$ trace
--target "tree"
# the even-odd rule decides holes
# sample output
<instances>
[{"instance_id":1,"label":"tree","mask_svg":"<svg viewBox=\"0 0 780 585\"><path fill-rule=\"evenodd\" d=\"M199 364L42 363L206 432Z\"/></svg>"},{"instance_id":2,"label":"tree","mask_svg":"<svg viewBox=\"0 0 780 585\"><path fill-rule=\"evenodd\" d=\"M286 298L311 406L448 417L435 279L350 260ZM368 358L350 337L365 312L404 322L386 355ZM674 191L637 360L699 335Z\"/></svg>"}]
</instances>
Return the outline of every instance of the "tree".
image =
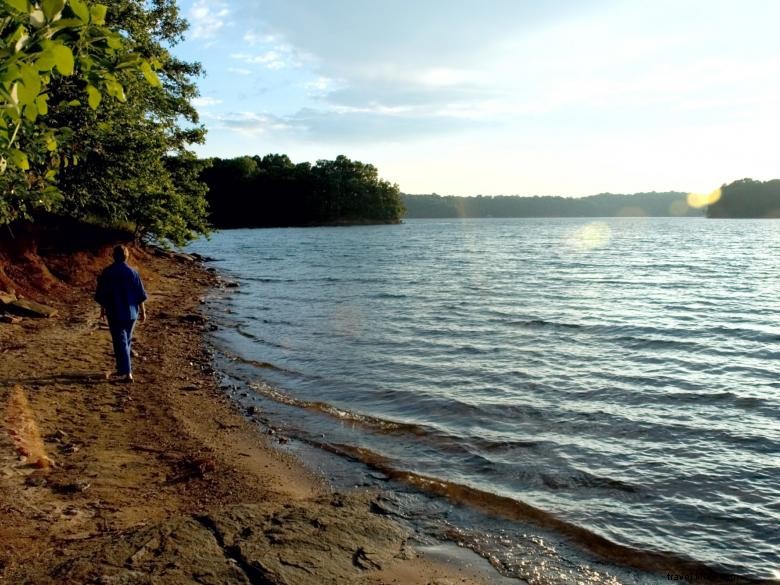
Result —
<instances>
[{"instance_id":1,"label":"tree","mask_svg":"<svg viewBox=\"0 0 780 585\"><path fill-rule=\"evenodd\" d=\"M97 109L105 93L119 100L126 100L125 88L119 76L141 74L147 84L159 85L160 81L154 73L155 61L142 56L133 49L132 43L117 30L106 24L107 6L100 4L91 4L81 0L43 0L37 3L26 0L1 0L0 5L0 194L0 224L27 217L36 209L54 209L63 199L54 182L58 169L78 161L72 150L73 133L67 125L51 126L46 119L47 115L59 115L86 102L91 109ZM61 80L78 78L77 90L69 95L52 93L52 86Z\"/></svg>"},{"instance_id":2,"label":"tree","mask_svg":"<svg viewBox=\"0 0 780 585\"><path fill-rule=\"evenodd\" d=\"M207 233L206 188L198 179L207 162L198 160L189 149L190 145L204 141L205 130L198 122L197 112L190 102L198 93L194 80L201 72L200 64L183 62L171 55L169 48L181 40L189 24L180 17L175 0L113 0L106 16L106 22L113 29L122 30L134 52L156 64L161 84L155 87L146 83L143 76L131 71L122 76L127 92L127 101L107 104L98 112L82 107L75 118L72 112L50 117L51 125L77 128L79 140L75 151L80 160L79 166L62 169L58 183L63 194L61 210L69 215L85 219L96 219L111 225L125 225L139 236L182 244L200 233ZM68 79L59 84L53 91L65 100L78 91L78 82Z\"/></svg>"},{"instance_id":3,"label":"tree","mask_svg":"<svg viewBox=\"0 0 780 585\"><path fill-rule=\"evenodd\" d=\"M780 180L777 179L763 182L747 178L735 181L727 185L722 186L720 190L720 197L715 201L709 204L707 210L707 217L712 218L780 218Z\"/></svg>"}]
</instances>

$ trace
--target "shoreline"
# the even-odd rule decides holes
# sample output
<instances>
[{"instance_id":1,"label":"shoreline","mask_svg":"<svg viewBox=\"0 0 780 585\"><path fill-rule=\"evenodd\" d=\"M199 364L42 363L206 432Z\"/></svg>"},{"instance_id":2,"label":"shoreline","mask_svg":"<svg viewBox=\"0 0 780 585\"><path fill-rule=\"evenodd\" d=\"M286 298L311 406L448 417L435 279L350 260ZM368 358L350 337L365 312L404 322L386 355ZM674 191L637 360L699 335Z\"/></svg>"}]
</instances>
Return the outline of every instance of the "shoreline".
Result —
<instances>
[{"instance_id":1,"label":"shoreline","mask_svg":"<svg viewBox=\"0 0 780 585\"><path fill-rule=\"evenodd\" d=\"M109 383L103 373L112 366L108 333L97 321L97 306L90 300L94 271L108 263L106 253L91 258L92 270L75 286L60 286L40 298L59 310L59 318L0 325L0 398L3 410L0 445L0 507L5 521L0 529L0 582L61 583L440 583L488 583L503 580L481 557L446 553L447 547L429 554L412 549L409 530L377 510L374 490L335 492L296 459L273 446L273 440L243 416L219 386L204 336L210 324L199 312L199 298L219 281L202 266L181 256L139 251L130 263L138 266L150 293L149 321L138 326L134 344L137 382L132 385Z\"/></svg>"}]
</instances>

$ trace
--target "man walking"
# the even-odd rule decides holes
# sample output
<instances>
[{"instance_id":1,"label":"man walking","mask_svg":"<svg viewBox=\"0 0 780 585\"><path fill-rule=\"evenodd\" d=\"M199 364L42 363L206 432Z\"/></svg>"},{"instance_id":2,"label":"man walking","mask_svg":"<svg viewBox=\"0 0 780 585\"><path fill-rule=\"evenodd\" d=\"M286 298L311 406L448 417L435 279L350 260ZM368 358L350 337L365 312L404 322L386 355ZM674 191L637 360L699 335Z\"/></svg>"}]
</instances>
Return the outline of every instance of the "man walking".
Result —
<instances>
[{"instance_id":1,"label":"man walking","mask_svg":"<svg viewBox=\"0 0 780 585\"><path fill-rule=\"evenodd\" d=\"M133 329L139 316L142 322L146 320L146 312L145 303L147 296L138 272L128 266L129 251L126 246L118 245L113 250L114 263L106 268L98 278L95 300L101 305L101 319L107 317L109 328L111 334L116 362L116 372L122 382L133 382L131 359L131 345Z\"/></svg>"}]
</instances>

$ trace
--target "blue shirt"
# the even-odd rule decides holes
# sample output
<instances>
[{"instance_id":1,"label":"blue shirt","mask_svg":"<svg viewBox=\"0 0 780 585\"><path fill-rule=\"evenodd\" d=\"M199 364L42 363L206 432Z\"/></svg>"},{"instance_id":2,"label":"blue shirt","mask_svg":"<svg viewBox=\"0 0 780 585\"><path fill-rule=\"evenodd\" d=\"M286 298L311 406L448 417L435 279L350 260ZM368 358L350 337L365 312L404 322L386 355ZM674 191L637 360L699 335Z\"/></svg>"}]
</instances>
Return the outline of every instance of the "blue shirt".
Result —
<instances>
[{"instance_id":1,"label":"blue shirt","mask_svg":"<svg viewBox=\"0 0 780 585\"><path fill-rule=\"evenodd\" d=\"M138 318L139 307L147 298L141 279L138 273L124 262L116 262L104 270L98 279L95 295L95 300L104 308L109 319L119 321L132 321Z\"/></svg>"}]
</instances>

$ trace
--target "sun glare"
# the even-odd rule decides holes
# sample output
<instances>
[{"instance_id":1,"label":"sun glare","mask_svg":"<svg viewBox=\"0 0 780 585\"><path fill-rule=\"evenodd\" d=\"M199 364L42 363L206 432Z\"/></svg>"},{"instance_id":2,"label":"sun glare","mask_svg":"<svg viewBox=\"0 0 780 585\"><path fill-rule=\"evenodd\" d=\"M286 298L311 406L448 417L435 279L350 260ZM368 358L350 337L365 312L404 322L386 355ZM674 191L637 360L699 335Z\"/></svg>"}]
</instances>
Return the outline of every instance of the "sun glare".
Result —
<instances>
[{"instance_id":1,"label":"sun glare","mask_svg":"<svg viewBox=\"0 0 780 585\"><path fill-rule=\"evenodd\" d=\"M611 239L612 235L610 227L605 222L592 222L580 228L568 237L568 244L570 248L580 252L585 252L603 247L607 245Z\"/></svg>"},{"instance_id":2,"label":"sun glare","mask_svg":"<svg viewBox=\"0 0 780 585\"><path fill-rule=\"evenodd\" d=\"M690 207L697 208L703 208L718 201L721 197L721 189L719 188L708 194L689 193L687 197L687 202Z\"/></svg>"}]
</instances>

